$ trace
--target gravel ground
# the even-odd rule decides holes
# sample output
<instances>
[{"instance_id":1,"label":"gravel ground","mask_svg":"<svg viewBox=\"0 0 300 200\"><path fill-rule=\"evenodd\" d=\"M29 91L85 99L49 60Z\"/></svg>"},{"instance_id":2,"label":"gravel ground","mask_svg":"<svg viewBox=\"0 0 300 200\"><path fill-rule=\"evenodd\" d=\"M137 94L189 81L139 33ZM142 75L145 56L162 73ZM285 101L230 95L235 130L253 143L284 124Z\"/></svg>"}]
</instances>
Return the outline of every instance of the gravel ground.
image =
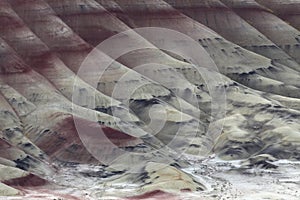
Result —
<instances>
[{"instance_id":1,"label":"gravel ground","mask_svg":"<svg viewBox=\"0 0 300 200\"><path fill-rule=\"evenodd\" d=\"M196 180L202 183L207 187L207 191L188 193L190 192L178 193L168 199L174 200L200 200L205 199L228 200L232 199L245 200L300 200L300 162L284 160L273 162L279 167L275 169L264 169L259 166L250 168L243 167L240 163L243 161L224 161L214 157L206 159L200 159L196 157L188 157L187 159L192 163L191 167L182 170L194 176ZM75 165L62 168L58 174L50 179L62 187L44 188L30 188L23 190L26 194L22 197L10 197L0 198L2 200L14 200L25 199L40 200L44 199L59 200L75 199L85 200L104 199L102 200L117 199L121 199L116 196L128 196L135 195L139 186L131 184L115 184L110 186L103 184L103 180L96 176L92 176L86 177L86 173L91 174L96 174L103 168L90 165ZM147 199L157 199L155 197Z\"/></svg>"}]
</instances>

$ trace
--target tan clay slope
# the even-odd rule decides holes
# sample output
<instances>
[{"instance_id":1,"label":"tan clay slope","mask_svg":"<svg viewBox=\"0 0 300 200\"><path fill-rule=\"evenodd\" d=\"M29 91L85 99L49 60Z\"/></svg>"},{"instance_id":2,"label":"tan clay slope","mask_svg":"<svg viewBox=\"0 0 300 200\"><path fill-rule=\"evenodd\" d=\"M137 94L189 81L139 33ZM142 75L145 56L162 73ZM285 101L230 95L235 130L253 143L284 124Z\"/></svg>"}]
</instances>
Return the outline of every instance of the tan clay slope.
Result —
<instances>
[{"instance_id":1,"label":"tan clay slope","mask_svg":"<svg viewBox=\"0 0 300 200\"><path fill-rule=\"evenodd\" d=\"M101 5L94 1L89 1L90 4L86 5L83 15L81 12L80 7L85 1L48 1L48 2L56 12L64 21L67 24L77 33L87 41L93 45L97 45L105 39L117 33L131 29L129 27L106 11ZM140 64L138 63L146 61L140 57L144 58L151 57L153 63L162 63L164 64L169 63L175 67L184 69L191 66L186 65L188 64L178 62L157 49L144 50L138 51L133 55L125 55L117 60L128 67L133 68ZM199 101L208 101L206 92L200 90L182 78L179 85L171 81L165 76L177 73L171 67L165 66L169 70L166 74L163 79L159 79L150 73L147 74L144 69L136 70L140 73L150 78L171 89L178 96L198 107L199 105L187 98L182 94L186 88L204 97L206 96L205 100L199 99ZM139 42L141 42L143 47L156 48L141 38L139 38ZM106 91L110 89L105 87L106 83L102 83L99 88ZM89 24L83 23L77 23L80 22L86 21L87 18L93 18L93 20L89 20ZM140 37L133 33L131 37L136 38ZM106 37L103 39L103 34L99 34L99 30L101 33L105 33ZM107 21L111 22L108 28L106 23ZM74 4L74 6L66 6L69 4Z\"/></svg>"},{"instance_id":2,"label":"tan clay slope","mask_svg":"<svg viewBox=\"0 0 300 200\"><path fill-rule=\"evenodd\" d=\"M74 21L74 23L75 25L75 20L79 20L78 19L82 20L90 14L86 13L83 16L75 17L73 15L69 15L65 13L62 12L62 10L63 6L60 4L64 4L63 3L55 1L49 1L52 6L68 24L68 21L70 24L69 23L70 27L72 24L70 21ZM233 92L234 90L233 88L228 89L228 92L232 92L230 96L229 94L229 99L232 99L231 105L236 106L236 108L239 104L239 107L241 102L242 101L238 100L237 96L243 96L246 98L252 97L252 94L247 94L248 92L244 94L241 94L241 91L237 92ZM245 147L246 148L243 150L240 149L239 151L244 152L242 155L238 155L241 154L237 151L232 151L232 154L237 154L233 156L235 156L240 157L238 156L246 157L254 153L254 152L247 152L247 150L246 149L250 149ZM69 9L70 8L69 12L73 13L76 11L77 14L80 13L80 7L78 3L77 6L77 10L73 7L70 6ZM261 102L265 102L261 99L262 100L258 100L262 97L254 97L257 95L254 95L252 100L255 102L260 102L267 105L271 103L269 102L263 103ZM99 23L92 23L91 21L91 26L102 28L105 26L103 25L99 25ZM261 143L258 147L251 149L255 151L257 151L254 149L262 149L262 146L266 145L262 142ZM259 108L258 110L263 113L266 112L273 112L271 108L271 110L264 111L263 112L264 108ZM133 17L130 19L136 24L137 24L138 20L142 20L140 19L141 18L137 19ZM248 80L254 84L256 84L256 83L255 79L249 79L248 77ZM252 140L252 137L257 137L257 135L253 136L255 135L250 136L251 135L250 133L248 140ZM93 11L90 15L96 15L96 9L94 9L94 13ZM78 28L79 25L81 24L77 25L77 28L73 25L74 30L79 29ZM265 86L261 85L262 90L264 90ZM99 10L99 6L98 5L94 3L93 5L97 5L98 10ZM67 4L66 2L71 3L67 1L66 0L64 5L68 5ZM98 11L98 14L103 14L102 12ZM253 111L253 115L254 114L258 111L256 110L257 111ZM272 85L274 85L276 82L273 81ZM65 6L64 8L68 10L67 8L69 7ZM242 105L245 106L248 104L246 103ZM249 115L249 113L245 113L243 114ZM160 20L164 19L161 16ZM254 56L252 60L254 63ZM86 9L90 8L89 7L88 5ZM114 24L114 26L116 26L115 24L118 22L112 24ZM203 34L200 32L199 30L199 34ZM88 37L84 38L88 40ZM242 141L241 145L244 145ZM94 29L91 29L91 33L92 31ZM250 55L251 55L251 53L247 53ZM240 148L234 147L235 148L239 149ZM141 7L136 7L139 8L143 8ZM135 11L132 11L133 14ZM93 40L96 40L94 37ZM289 70L287 67L286 70ZM123 3L127 5L129 4ZM99 40L100 41L101 41L100 37ZM296 120L295 123L296 124L297 124ZM246 153L243 151L245 151L248 153ZM146 24L145 22L142 23ZM248 97L246 96L251 95ZM244 127L247 129L249 128ZM249 129L247 132L250 131ZM94 31L96 29L95 27ZM126 54L125 58L127 56ZM277 74L276 79L278 75ZM282 79L284 79L283 76ZM227 145L226 149L228 147ZM133 5L135 4L130 4ZM131 13L131 12L127 12L130 13ZM95 35L97 34L92 34ZM259 65L261 64L256 64ZM242 78L245 79L247 78ZM268 80L271 81L273 80ZM295 91L297 90L296 88Z\"/></svg>"},{"instance_id":3,"label":"tan clay slope","mask_svg":"<svg viewBox=\"0 0 300 200\"><path fill-rule=\"evenodd\" d=\"M84 30L84 23L76 23L76 21L80 20L84 21L89 16L91 17L99 15L103 16L104 14L108 19L109 14L104 12L102 8L94 2L92 5L86 6L84 10L84 14L80 15L81 5L85 2L79 3L82 1L76 1L77 4L73 6L67 6L69 1L48 1L60 16L71 26L73 26L73 30L78 30L80 26ZM166 63L170 63L170 59L162 54L153 52L145 51L141 51L139 52L135 52L130 55L126 55L121 58L122 63L123 61L128 66L135 66L140 63L147 62L162 62L165 60ZM101 42L101 36L98 37L97 30L105 29L105 24L103 24L102 18L95 18L90 23L89 27L94 27L89 29L89 34L94 37L92 39L85 35L83 35L85 39L93 43ZM201 81L199 84L198 80L194 80L193 75L196 71L192 68L188 67L188 70L184 70L184 75L190 72L187 77L189 81L197 85L201 85ZM111 15L110 18L114 23L113 24L114 30L118 30L122 31L127 30L121 22L117 20ZM70 15L63 11L68 11L72 13L76 12L79 15ZM171 65L178 67L179 65L177 63L171 62ZM247 76L243 76L242 79L244 81L248 80ZM249 84L253 85L258 83L254 80ZM263 91L267 88L264 86L259 87L255 86L258 88L262 88ZM89 13L89 9L93 10L93 12ZM126 13L122 13L122 17L126 15ZM115 6L112 8L116 8L115 3L111 3ZM166 74L171 73L170 69ZM154 79L153 76L146 74ZM102 3L106 1L98 1ZM286 100L289 101L293 102L293 100ZM131 18L130 20L132 23L133 21ZM204 109L202 104L201 108ZM144 74L144 71L140 72ZM160 82L163 79L159 79ZM272 81L271 79L266 81ZM106 8L111 8L110 6ZM118 12L114 14L119 14ZM292 103L288 103L289 105ZM117 10L120 11L120 9ZM288 74L291 75L291 73Z\"/></svg>"},{"instance_id":4,"label":"tan clay slope","mask_svg":"<svg viewBox=\"0 0 300 200\"><path fill-rule=\"evenodd\" d=\"M0 0L0 175L0 195L24 195L31 191L38 193L59 186L65 188L79 183L70 183L68 167L89 166L96 169L100 167L102 171L87 172L84 177L97 184L101 183L105 187L116 184L131 184L136 186L134 195L161 190L165 192L202 191L210 188L200 180L186 173L182 168L191 166L182 155L190 154L204 156L208 153L214 153L225 160L256 158L266 154L274 159L299 159L300 137L300 87L299 59L297 44L292 37L299 32L278 18L284 16L276 3L253 1L182 1L84 0ZM138 32L130 32L130 45L141 45L144 49L129 52L114 60L109 49L93 48L115 34L135 28L149 26L169 28L186 34L202 46L201 51L193 53L201 58L200 67L211 69L211 79L205 79L188 59L157 48L146 35L141 37ZM211 104L216 98L211 91L226 91L225 106ZM269 23L264 25L254 13L264 16ZM115 38L111 46L118 47L120 38ZM55 179L65 169L64 180ZM209 116L220 109L221 116ZM277 30L279 23L285 30ZM220 73L214 71L212 67L217 67ZM66 195L65 199L77 199ZM292 49L284 48L291 43ZM298 13L295 6L292 13ZM78 185L75 190L83 190ZM121 192L113 196L122 196ZM138 66L146 64L143 69Z\"/></svg>"},{"instance_id":5,"label":"tan clay slope","mask_svg":"<svg viewBox=\"0 0 300 200\"><path fill-rule=\"evenodd\" d=\"M76 120L80 120L85 126L83 131L92 132L93 127L98 125L92 122L94 114L96 116L96 120L105 126L103 126L108 138L112 142L118 147L125 148L129 147L136 151L140 148L144 151L147 151L147 146L154 146L161 143L155 144L155 140L148 138L144 133L145 139L149 144L143 144L142 140L118 131L118 123L123 125L130 134L137 134L143 136L143 131L138 129L134 132L134 126L118 120L110 116L89 110L73 105L64 97L59 93L53 85L26 65L22 61L7 44L3 40L2 47L4 46L2 59L3 63L12 64L2 68L3 73L1 77L2 81L10 86L3 86L3 91L8 99L18 95L18 100L27 99L35 105L35 109L31 112L23 116L22 120L24 128L24 134L47 154L53 160L57 160L67 162L77 162L90 163L95 161L87 151L83 145L77 134L76 128L72 119L77 116L81 117ZM127 169L129 165L133 164L130 158L124 157L122 170ZM137 160L140 165L142 160L150 160L154 161L159 159L153 157L154 153L146 158L143 155ZM18 62L18 71L7 71L15 64L10 61ZM155 154L161 154L164 162L168 161L168 158L164 158L164 150ZM94 138L86 138L99 144L102 142ZM33 58L27 56L26 59L29 63L35 57L31 55ZM51 78L50 74L44 73L44 75ZM171 112L178 112L170 107ZM20 153L16 152L14 155L18 157ZM113 128L105 128L106 124ZM105 141L102 141L103 145L99 145L105 147ZM27 167L33 167L30 162ZM171 163L175 161L170 158ZM21 55L26 55L20 51ZM56 84L55 79L51 79ZM27 33L31 33L27 29ZM107 152L109 156L111 152ZM13 61L11 58L15 58ZM194 123L194 119L191 123Z\"/></svg>"},{"instance_id":6,"label":"tan clay slope","mask_svg":"<svg viewBox=\"0 0 300 200\"><path fill-rule=\"evenodd\" d=\"M179 129L179 127L183 125L187 127L198 127L202 130L202 124L198 120L188 116L167 105L163 104L160 100L150 99L157 97L162 98L166 102L174 106L179 106L184 103L184 107L177 107L190 114L189 111L192 111L191 115L198 116L197 109L177 98L173 97L173 94L168 91L164 88L150 82L138 74L130 71L130 70L120 65L112 68L113 73L105 71L102 80L100 80L106 84L111 82L110 87L114 85L116 81L123 73L132 73L131 78L124 84L137 84L136 81L140 82L140 85L146 85L139 90L143 92L136 91L131 98L135 98L136 102L132 103L131 109L139 116L141 120L148 124L149 122L147 115L149 108L152 104L158 104L165 108L167 112L167 121L170 127L164 126L156 136L161 139L166 143L173 137L170 129L175 130ZM46 35L52 33L50 30L39 29L36 33L42 36L45 42L50 45L52 44L51 37ZM37 26L39 22L35 16L26 15L22 18L29 24L29 27L33 27ZM189 136L200 135L204 133L195 129L187 128L189 130L181 130L183 136L187 136L187 132ZM56 26L57 24L56 16L47 13L43 13L44 18L48 19L53 21L51 25ZM57 44L55 48L51 48L59 53L62 51L67 51L65 45ZM89 70L88 75L84 76L84 79L90 82L89 79L97 78L96 73L91 73ZM66 38L62 35L58 35L57 38L62 37L62 40L66 41L75 42L72 38ZM32 9L34 5L39 5L48 6L41 1L33 1L37 4L32 5ZM110 88L104 88L104 92L111 95L112 91ZM63 60L69 55L60 54ZM121 96L118 100L122 101L126 100ZM18 10L18 6L14 6L14 10ZM17 12L22 16L22 11ZM53 29L53 33L59 34ZM74 70L74 66L69 67ZM100 62L98 66L102 66ZM152 84L152 88L148 86ZM142 93L142 97L138 95ZM146 100L146 102L140 101L142 100ZM25 5L30 5L30 1L29 3ZM37 12L31 11L35 14ZM63 26L67 29L69 27ZM129 85L128 87L133 87Z\"/></svg>"},{"instance_id":7,"label":"tan clay slope","mask_svg":"<svg viewBox=\"0 0 300 200\"><path fill-rule=\"evenodd\" d=\"M222 2L232 9L240 16L250 24L262 33L278 46L282 49L292 57L300 64L299 54L300 56L300 44L299 37L300 33L299 31L268 11L260 9L261 6L255 1L249 0L245 1L245 3L241 6L239 2L235 0L222 0Z\"/></svg>"},{"instance_id":8,"label":"tan clay slope","mask_svg":"<svg viewBox=\"0 0 300 200\"><path fill-rule=\"evenodd\" d=\"M196 40L199 40L200 43L209 53L221 72L239 82L253 88L286 96L290 96L297 97L296 93L298 86L295 81L299 79L299 73L285 67L272 65L270 60L245 50L223 39L218 35L209 29L202 25L181 14L166 3L159 1L147 3L151 11L144 10L142 6L137 3L122 1L118 2L122 8L134 22L138 26L154 26L170 28L180 31L186 34ZM283 82L287 81L287 74L291 78L289 84L293 84L284 86ZM247 81L250 79L255 81L255 83ZM232 59L226 59L229 55ZM270 85L276 85L276 89ZM155 12L156 9L161 11L159 12ZM243 74L240 78L239 74ZM283 90L279 89L281 88L286 88Z\"/></svg>"},{"instance_id":9,"label":"tan clay slope","mask_svg":"<svg viewBox=\"0 0 300 200\"><path fill-rule=\"evenodd\" d=\"M17 96L16 100L23 100L17 95L24 95L24 97L33 103L36 107L33 111L23 116L22 119L24 128L23 133L49 156L54 160L58 160L66 162L81 162L86 163L95 162L94 158L87 152L77 134L72 117L80 116L80 117L87 135L90 129L96 128L97 123L92 123L93 118L93 114L97 116L97 120L104 124L104 131L108 138L117 146L113 148L139 145L143 144L142 140L118 131L118 123L122 123L113 117L76 106L72 106L68 100L57 92L48 81L36 73L24 64L20 63L23 69L28 70L17 73L2 73L1 80L10 86L16 89L15 90L7 86L3 86L2 92L5 97L11 100L12 96ZM25 163L28 168L36 167L36 162L30 163L31 160L17 152L13 154L13 158L7 157L6 159L16 160L20 156L26 158ZM3 54L18 58L18 57L3 41L4 50ZM136 133L142 135L142 132L134 131L134 125L127 124L127 129L132 134ZM123 168L128 169L128 165L124 163ZM9 57L2 56L2 59L8 59ZM113 128L105 128L105 124ZM99 142L96 137L92 140ZM23 138L22 143L27 142ZM42 167L37 170L46 169ZM90 139L84 136L83 139ZM123 127L127 123L123 122ZM145 140L152 139L146 137ZM155 142L149 145L155 145ZM145 150L147 143L143 149ZM152 158L150 158L144 159L147 160ZM5 153L7 151L1 151ZM157 160L155 158L151 160Z\"/></svg>"},{"instance_id":10,"label":"tan clay slope","mask_svg":"<svg viewBox=\"0 0 300 200\"><path fill-rule=\"evenodd\" d=\"M39 29L35 31L37 35L42 37L45 43L49 45L51 49L59 53L60 57L65 61L73 57L78 57L76 53L72 52L68 52L68 47L63 43L72 43L77 46L81 46L83 41L77 41L71 37L66 37L54 28L50 29L52 30ZM63 22L59 22L59 18L54 15L55 14L51 12L49 13L35 14L39 16L43 15L42 16L52 22L51 26L55 27L60 26L65 29L69 29ZM22 15L22 9L18 9L18 6L14 6L15 10L19 10L18 14L23 17L23 18L29 25L34 30L35 27L39 26L39 21L36 16L31 16L26 14ZM77 72L79 66L76 66L84 60L76 60L78 61L75 66L71 63L68 64L68 67L72 69L73 71ZM36 3L37 5L46 7L45 9L52 9L46 5L43 1L35 1L32 7L33 10ZM51 35L56 35L60 40L65 42L59 43L55 43L56 42L51 40L53 40ZM112 94L111 88L102 87L105 93ZM131 72L122 66L121 67L120 71L117 76L122 75L121 69L126 72ZM76 36L70 29L69 31L72 36ZM32 11L33 13L37 13L37 11ZM54 43L55 47L51 47ZM83 78L88 79L88 76ZM19 3L16 0L15 3ZM26 4L30 5L30 2ZM49 25L46 27L49 29ZM85 46L89 46L87 43ZM104 74L104 80L105 78L105 72ZM94 78L89 78L92 79ZM105 84L108 85L110 84Z\"/></svg>"},{"instance_id":11,"label":"tan clay slope","mask_svg":"<svg viewBox=\"0 0 300 200\"><path fill-rule=\"evenodd\" d=\"M2 23L6 25L1 32L1 37L5 39L27 62L29 64L38 72L48 79L59 91L71 101L73 93L77 91L84 91L80 93L81 97L79 102L74 102L79 105L93 109L100 109L109 111L111 109L119 109L119 113L127 113L129 111L122 107L121 103L97 91L80 79L75 79L76 75L64 65L64 63L28 28L6 2L2 2L1 11L2 16L0 19ZM136 117L128 115L127 120L134 119ZM94 95L94 102L90 101L91 95ZM127 117L123 114L123 118ZM80 38L77 39L81 42Z\"/></svg>"},{"instance_id":12,"label":"tan clay slope","mask_svg":"<svg viewBox=\"0 0 300 200\"><path fill-rule=\"evenodd\" d=\"M281 49L272 42L265 36L245 21L235 13L223 4L218 0L210 1L175 1L167 0L166 2L170 3L172 6L188 16L208 27L212 29L219 34L230 41L239 45L244 48L272 59L273 64L278 63L288 66L297 71L300 71L300 66L288 55Z\"/></svg>"},{"instance_id":13,"label":"tan clay slope","mask_svg":"<svg viewBox=\"0 0 300 200\"><path fill-rule=\"evenodd\" d=\"M256 0L256 2L270 9L279 17L285 21L292 26L299 30L300 30L300 12L299 14L300 6L300 1L298 0L284 0L286 1L280 0Z\"/></svg>"}]
</instances>

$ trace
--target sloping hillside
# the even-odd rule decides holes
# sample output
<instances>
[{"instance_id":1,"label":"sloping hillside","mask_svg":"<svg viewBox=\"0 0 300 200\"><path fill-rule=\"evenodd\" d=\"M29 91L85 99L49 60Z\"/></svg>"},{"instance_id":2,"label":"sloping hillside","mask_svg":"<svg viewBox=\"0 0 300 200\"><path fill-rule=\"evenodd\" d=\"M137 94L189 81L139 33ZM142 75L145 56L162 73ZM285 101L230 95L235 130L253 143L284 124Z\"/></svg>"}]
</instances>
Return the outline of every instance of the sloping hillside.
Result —
<instances>
[{"instance_id":1,"label":"sloping hillside","mask_svg":"<svg viewBox=\"0 0 300 200\"><path fill-rule=\"evenodd\" d=\"M300 183L300 112L300 0L145 0L0 0L0 182L0 195L5 199L97 199L119 198L128 199L249 199L300 199L297 189Z\"/></svg>"}]
</instances>

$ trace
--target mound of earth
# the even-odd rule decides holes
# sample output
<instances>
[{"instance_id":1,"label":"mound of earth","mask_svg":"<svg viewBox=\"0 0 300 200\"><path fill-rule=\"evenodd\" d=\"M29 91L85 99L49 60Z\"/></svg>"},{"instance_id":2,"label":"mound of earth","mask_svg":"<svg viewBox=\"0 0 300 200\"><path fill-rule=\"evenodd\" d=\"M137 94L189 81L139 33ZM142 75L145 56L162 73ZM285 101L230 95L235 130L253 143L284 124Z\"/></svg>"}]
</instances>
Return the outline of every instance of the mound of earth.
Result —
<instances>
[{"instance_id":1,"label":"mound of earth","mask_svg":"<svg viewBox=\"0 0 300 200\"><path fill-rule=\"evenodd\" d=\"M300 0L262 0L156 0L148 1L112 0L0 0L0 196L6 199L147 199L153 198L178 199L217 199L221 198L256 199L300 199L295 191L300 182L297 161L300 155ZM281 193L274 193L266 188L270 182L273 188L282 189ZM261 183L264 193L256 193ZM292 169L293 175L286 174Z\"/></svg>"}]
</instances>

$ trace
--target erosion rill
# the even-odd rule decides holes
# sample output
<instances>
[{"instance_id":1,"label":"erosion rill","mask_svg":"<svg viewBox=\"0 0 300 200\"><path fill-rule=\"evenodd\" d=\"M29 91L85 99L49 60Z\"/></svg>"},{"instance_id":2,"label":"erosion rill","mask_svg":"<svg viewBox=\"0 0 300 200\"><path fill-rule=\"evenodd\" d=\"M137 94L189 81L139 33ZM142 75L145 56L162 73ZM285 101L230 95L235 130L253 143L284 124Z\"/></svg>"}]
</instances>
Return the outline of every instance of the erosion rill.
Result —
<instances>
[{"instance_id":1,"label":"erosion rill","mask_svg":"<svg viewBox=\"0 0 300 200\"><path fill-rule=\"evenodd\" d=\"M0 199L10 200L33 199L95 200L100 199L230 199L300 199L300 4L300 0L155 0L148 1L124 0L0 0L0 185Z\"/></svg>"}]
</instances>

